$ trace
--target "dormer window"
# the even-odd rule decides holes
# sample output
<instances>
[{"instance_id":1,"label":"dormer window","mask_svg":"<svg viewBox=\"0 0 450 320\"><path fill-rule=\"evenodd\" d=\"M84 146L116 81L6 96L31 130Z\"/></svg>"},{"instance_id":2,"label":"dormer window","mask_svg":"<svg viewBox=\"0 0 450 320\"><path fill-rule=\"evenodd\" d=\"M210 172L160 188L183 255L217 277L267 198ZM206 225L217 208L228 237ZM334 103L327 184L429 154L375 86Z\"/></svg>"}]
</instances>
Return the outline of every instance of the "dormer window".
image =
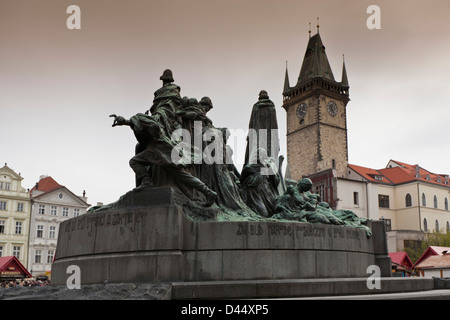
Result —
<instances>
[{"instance_id":1,"label":"dormer window","mask_svg":"<svg viewBox=\"0 0 450 320\"><path fill-rule=\"evenodd\" d=\"M376 179L374 180L383 181L383 176L377 175L376 174L374 178Z\"/></svg>"},{"instance_id":2,"label":"dormer window","mask_svg":"<svg viewBox=\"0 0 450 320\"><path fill-rule=\"evenodd\" d=\"M427 174L426 179L427 181L431 181L431 178L429 174Z\"/></svg>"}]
</instances>

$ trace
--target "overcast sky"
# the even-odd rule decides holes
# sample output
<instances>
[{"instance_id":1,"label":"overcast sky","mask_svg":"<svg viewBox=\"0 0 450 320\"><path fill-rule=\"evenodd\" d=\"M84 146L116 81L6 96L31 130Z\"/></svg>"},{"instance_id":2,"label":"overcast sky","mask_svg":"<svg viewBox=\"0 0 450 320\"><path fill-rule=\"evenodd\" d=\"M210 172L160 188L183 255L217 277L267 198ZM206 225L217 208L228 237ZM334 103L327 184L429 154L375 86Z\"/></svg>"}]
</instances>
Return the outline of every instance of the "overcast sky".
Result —
<instances>
[{"instance_id":1,"label":"overcast sky","mask_svg":"<svg viewBox=\"0 0 450 320\"><path fill-rule=\"evenodd\" d=\"M417 1L367 0L150 0L69 0L0 0L0 165L6 164L24 177L23 187L30 188L38 181L40 175L49 175L78 195L85 189L90 204L113 202L134 187L134 175L127 162L133 156L136 139L128 127L111 127L112 122L108 115L114 113L129 117L151 107L154 92L161 86L160 77L164 69L171 68L176 82L181 88L181 95L199 99L208 95L215 105L209 114L216 127L227 127L233 130L247 129L252 106L257 102L259 90L265 89L276 106L282 147L281 153L286 154L286 114L281 107L285 65L287 60L291 85L297 80L308 39L309 21L315 34L316 17L320 17L320 32L336 80L340 81L344 53L350 86L350 101L347 108L349 155L350 163L377 169L385 167L390 159L418 165L435 173L449 174L450 64L450 2L446 0ZM81 12L81 30L69 30L66 25L68 5L79 5ZM381 8L381 30L369 30L365 24L370 15L366 11L371 4ZM235 158L239 168L245 154L237 146Z\"/></svg>"}]
</instances>

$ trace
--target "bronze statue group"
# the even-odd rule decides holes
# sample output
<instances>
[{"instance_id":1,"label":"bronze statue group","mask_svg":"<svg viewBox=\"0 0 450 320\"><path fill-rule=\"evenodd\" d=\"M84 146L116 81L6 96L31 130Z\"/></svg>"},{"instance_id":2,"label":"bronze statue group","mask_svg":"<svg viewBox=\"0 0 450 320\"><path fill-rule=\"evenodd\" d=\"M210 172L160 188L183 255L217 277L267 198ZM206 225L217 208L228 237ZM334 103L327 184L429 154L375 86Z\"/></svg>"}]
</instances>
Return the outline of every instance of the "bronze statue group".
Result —
<instances>
[{"instance_id":1,"label":"bronze statue group","mask_svg":"<svg viewBox=\"0 0 450 320\"><path fill-rule=\"evenodd\" d=\"M275 106L264 89L260 92L258 101L253 107L250 119L245 160L241 173L232 162L232 150L227 144L229 133L228 128L216 128L207 114L213 107L210 97L204 97L199 101L193 98L181 97L179 85L174 84L172 71L167 69L160 78L164 85L154 93L153 105L148 111L134 115L129 120L114 114L113 126L126 125L132 129L138 142L135 155L129 163L136 176L136 187L132 192L139 192L145 189L161 186L170 186L179 190L192 202L199 203L205 208L215 207L220 211L222 220L232 220L236 217L249 220L267 219L280 221L284 220L352 226L365 229L370 236L370 229L365 225L366 219L357 217L353 212L346 210L333 210L315 194L311 193L312 181L304 178L297 183L283 180L280 169L283 156L278 157L279 149L278 129Z\"/></svg>"}]
</instances>

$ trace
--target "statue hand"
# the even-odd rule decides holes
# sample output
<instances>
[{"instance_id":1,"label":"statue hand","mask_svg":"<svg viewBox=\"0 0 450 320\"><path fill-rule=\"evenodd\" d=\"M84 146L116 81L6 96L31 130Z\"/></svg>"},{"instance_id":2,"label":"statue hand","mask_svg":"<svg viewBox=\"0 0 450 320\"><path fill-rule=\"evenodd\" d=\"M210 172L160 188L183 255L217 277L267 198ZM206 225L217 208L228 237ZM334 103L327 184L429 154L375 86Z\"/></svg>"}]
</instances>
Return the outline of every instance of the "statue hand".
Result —
<instances>
[{"instance_id":1,"label":"statue hand","mask_svg":"<svg viewBox=\"0 0 450 320\"><path fill-rule=\"evenodd\" d=\"M116 114L112 114L108 117L113 117L115 118L113 123L112 126L113 127L117 126L118 125L124 125L126 122L125 118L121 117L123 116L117 116Z\"/></svg>"}]
</instances>

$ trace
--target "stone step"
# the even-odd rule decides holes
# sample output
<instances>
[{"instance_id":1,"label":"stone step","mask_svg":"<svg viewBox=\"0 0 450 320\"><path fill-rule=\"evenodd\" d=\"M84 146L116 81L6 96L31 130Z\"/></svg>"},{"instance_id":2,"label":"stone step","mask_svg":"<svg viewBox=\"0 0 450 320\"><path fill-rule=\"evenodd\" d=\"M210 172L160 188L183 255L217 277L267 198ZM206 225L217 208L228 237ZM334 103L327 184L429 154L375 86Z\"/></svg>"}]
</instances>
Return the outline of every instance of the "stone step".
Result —
<instances>
[{"instance_id":1,"label":"stone step","mask_svg":"<svg viewBox=\"0 0 450 320\"><path fill-rule=\"evenodd\" d=\"M283 298L300 298L329 297L363 295L367 297L375 297L380 294L387 294L411 292L425 292L435 289L433 278L379 278L374 280L379 280L379 285L373 289L369 288L367 283L376 284L373 279L363 278L331 278L329 279L257 280L231 281L178 282L172 283L172 299L178 300L189 299L261 299L266 298L270 299Z\"/></svg>"}]
</instances>

